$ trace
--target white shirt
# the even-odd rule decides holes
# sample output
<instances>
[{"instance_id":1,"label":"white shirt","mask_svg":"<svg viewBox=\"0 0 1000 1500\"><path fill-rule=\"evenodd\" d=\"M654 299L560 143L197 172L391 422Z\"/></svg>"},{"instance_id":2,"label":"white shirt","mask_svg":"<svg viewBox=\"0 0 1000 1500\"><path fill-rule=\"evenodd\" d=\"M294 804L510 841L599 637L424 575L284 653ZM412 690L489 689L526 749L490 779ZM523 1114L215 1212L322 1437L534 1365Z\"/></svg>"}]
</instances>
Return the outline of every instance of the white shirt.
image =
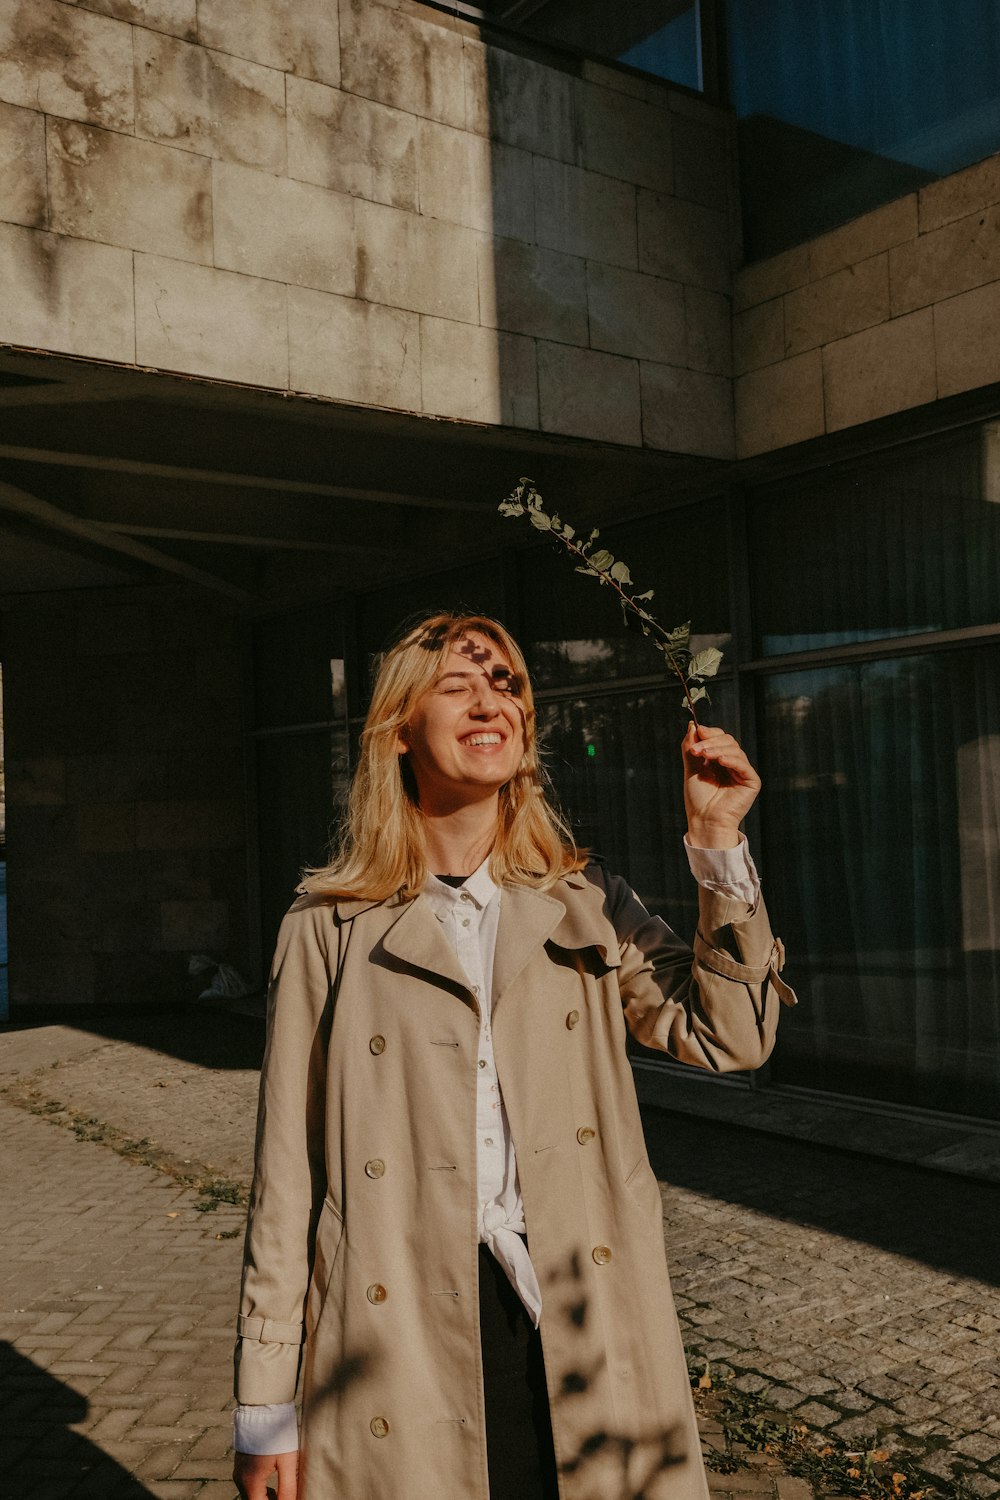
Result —
<instances>
[{"instance_id":1,"label":"white shirt","mask_svg":"<svg viewBox=\"0 0 1000 1500\"><path fill-rule=\"evenodd\" d=\"M502 893L488 874L489 858L457 889L430 875L423 891L464 970L480 1010L480 1030L477 1063L476 1139L479 1240L491 1250L519 1295L535 1327L539 1326L542 1307L541 1290L524 1241L525 1223L514 1149L493 1053L491 1019L493 966ZM685 844L691 871L698 883L715 892L743 900L753 909L759 897L760 882L744 835L737 847L726 850L704 850ZM237 1407L234 1413L233 1449L242 1453L267 1455L293 1451L299 1446L294 1403Z\"/></svg>"}]
</instances>

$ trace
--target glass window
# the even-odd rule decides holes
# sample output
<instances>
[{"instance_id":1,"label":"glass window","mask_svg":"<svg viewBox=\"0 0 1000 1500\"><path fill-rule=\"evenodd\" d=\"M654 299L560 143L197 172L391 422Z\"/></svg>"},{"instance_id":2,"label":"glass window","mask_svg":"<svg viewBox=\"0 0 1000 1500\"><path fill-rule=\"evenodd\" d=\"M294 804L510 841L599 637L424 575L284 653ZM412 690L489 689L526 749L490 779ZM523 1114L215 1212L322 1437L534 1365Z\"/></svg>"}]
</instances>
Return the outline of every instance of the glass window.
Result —
<instances>
[{"instance_id":1,"label":"glass window","mask_svg":"<svg viewBox=\"0 0 1000 1500\"><path fill-rule=\"evenodd\" d=\"M680 744L688 722L679 689L656 687L633 692L584 695L541 703L538 718L544 759L556 789L557 798L580 844L603 858L610 870L627 878L645 904L690 941L697 921L697 889L691 877L682 841L686 826ZM732 686L720 683L713 692L712 722L733 729Z\"/></svg>"},{"instance_id":2,"label":"glass window","mask_svg":"<svg viewBox=\"0 0 1000 1500\"><path fill-rule=\"evenodd\" d=\"M269 956L280 921L293 898L303 867L326 863L334 825L346 799L348 786L347 725L334 729L259 737L256 742L262 943Z\"/></svg>"},{"instance_id":3,"label":"glass window","mask_svg":"<svg viewBox=\"0 0 1000 1500\"><path fill-rule=\"evenodd\" d=\"M626 626L615 591L591 578L574 576L572 559L555 543L524 553L521 559L521 596L522 640L534 684L540 688L659 674L663 659L635 627ZM723 501L713 502L696 507L684 507L646 521L602 528L599 543L628 564L638 591L653 587L656 593L648 608L667 629L691 619L697 633L692 642L696 651L712 644L724 650L730 640L726 510Z\"/></svg>"},{"instance_id":4,"label":"glass window","mask_svg":"<svg viewBox=\"0 0 1000 1500\"><path fill-rule=\"evenodd\" d=\"M253 635L255 723L258 727L323 723L344 714L343 622L341 605L326 605L262 619L254 622Z\"/></svg>"},{"instance_id":5,"label":"glass window","mask_svg":"<svg viewBox=\"0 0 1000 1500\"><path fill-rule=\"evenodd\" d=\"M757 653L768 655L994 623L1000 621L1000 472L997 423L940 443L880 455L877 460L827 476L814 472L753 499L751 510L751 567Z\"/></svg>"},{"instance_id":6,"label":"glass window","mask_svg":"<svg viewBox=\"0 0 1000 1500\"><path fill-rule=\"evenodd\" d=\"M730 92L738 115L747 258L768 256L1000 149L1000 37L995 0L965 0L959 8L948 0L726 0Z\"/></svg>"},{"instance_id":7,"label":"glass window","mask_svg":"<svg viewBox=\"0 0 1000 1500\"><path fill-rule=\"evenodd\" d=\"M995 1061L1000 1022L1000 646L982 647L768 676L762 684L762 734L764 850L769 902L779 919L803 1005L786 1015L773 1067L776 1080L888 1101L994 1118L1000 1117L1000 1079Z\"/></svg>"}]
</instances>

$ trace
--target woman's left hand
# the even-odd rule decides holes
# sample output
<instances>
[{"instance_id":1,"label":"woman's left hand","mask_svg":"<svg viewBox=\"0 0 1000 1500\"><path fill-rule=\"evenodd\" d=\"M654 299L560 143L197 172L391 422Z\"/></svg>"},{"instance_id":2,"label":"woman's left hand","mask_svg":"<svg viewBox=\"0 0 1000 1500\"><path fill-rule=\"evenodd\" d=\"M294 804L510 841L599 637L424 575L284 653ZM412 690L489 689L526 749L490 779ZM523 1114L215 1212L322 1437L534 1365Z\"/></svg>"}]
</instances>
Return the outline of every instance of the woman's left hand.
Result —
<instances>
[{"instance_id":1,"label":"woman's left hand","mask_svg":"<svg viewBox=\"0 0 1000 1500\"><path fill-rule=\"evenodd\" d=\"M688 839L693 846L704 848L733 848L739 841L739 825L753 804L761 785L760 778L736 739L722 730L702 725L697 727L691 722L682 743L685 803L688 821Z\"/></svg>"}]
</instances>

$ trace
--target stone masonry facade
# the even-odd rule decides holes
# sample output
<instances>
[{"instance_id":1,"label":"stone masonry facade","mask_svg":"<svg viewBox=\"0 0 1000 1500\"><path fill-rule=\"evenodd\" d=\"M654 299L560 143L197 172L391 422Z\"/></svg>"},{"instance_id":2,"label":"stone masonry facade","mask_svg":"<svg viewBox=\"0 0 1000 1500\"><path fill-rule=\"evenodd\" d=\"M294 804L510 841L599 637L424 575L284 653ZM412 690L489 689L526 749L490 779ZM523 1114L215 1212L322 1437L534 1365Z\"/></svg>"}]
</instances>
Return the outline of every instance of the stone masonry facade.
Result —
<instances>
[{"instance_id":1,"label":"stone masonry facade","mask_svg":"<svg viewBox=\"0 0 1000 1500\"><path fill-rule=\"evenodd\" d=\"M984 386L1000 380L1000 154L873 211L825 235L738 273L734 289L733 345L738 456L749 457Z\"/></svg>"},{"instance_id":2,"label":"stone masonry facade","mask_svg":"<svg viewBox=\"0 0 1000 1500\"><path fill-rule=\"evenodd\" d=\"M477 26L408 0L159 0L0 0L0 342L403 411L719 458L733 456L730 293L737 238L731 119L727 112L664 84L552 52L526 55L486 43Z\"/></svg>"},{"instance_id":3,"label":"stone masonry facade","mask_svg":"<svg viewBox=\"0 0 1000 1500\"><path fill-rule=\"evenodd\" d=\"M18 665L6 678L8 834L17 858L9 898L9 942L18 959L10 971L13 1004L173 1002L189 993L188 954L203 951L245 967L248 962L243 750L239 699L242 652L238 621L221 605L161 589L119 589L113 602L79 593L37 596L4 615L4 649Z\"/></svg>"}]
</instances>

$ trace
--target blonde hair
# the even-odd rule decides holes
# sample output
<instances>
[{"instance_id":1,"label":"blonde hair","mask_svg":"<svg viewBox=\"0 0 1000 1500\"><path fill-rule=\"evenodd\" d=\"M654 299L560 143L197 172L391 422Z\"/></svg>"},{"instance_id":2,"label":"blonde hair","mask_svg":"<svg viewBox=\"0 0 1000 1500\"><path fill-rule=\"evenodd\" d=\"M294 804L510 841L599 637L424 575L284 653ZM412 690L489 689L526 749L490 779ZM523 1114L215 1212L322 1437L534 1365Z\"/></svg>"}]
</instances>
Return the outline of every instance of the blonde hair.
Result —
<instances>
[{"instance_id":1,"label":"blonde hair","mask_svg":"<svg viewBox=\"0 0 1000 1500\"><path fill-rule=\"evenodd\" d=\"M303 890L332 897L383 900L397 893L410 898L421 890L427 877L423 825L412 774L399 750L399 736L420 697L433 685L447 649L473 631L485 637L504 652L518 680L519 701L524 713L524 752L516 774L500 789L497 833L489 861L493 880L544 889L586 863L563 819L546 798L547 779L539 762L532 692L523 656L514 639L499 622L480 615L441 613L425 618L382 655L362 736L359 761L352 782L344 827L330 864L304 872Z\"/></svg>"}]
</instances>

